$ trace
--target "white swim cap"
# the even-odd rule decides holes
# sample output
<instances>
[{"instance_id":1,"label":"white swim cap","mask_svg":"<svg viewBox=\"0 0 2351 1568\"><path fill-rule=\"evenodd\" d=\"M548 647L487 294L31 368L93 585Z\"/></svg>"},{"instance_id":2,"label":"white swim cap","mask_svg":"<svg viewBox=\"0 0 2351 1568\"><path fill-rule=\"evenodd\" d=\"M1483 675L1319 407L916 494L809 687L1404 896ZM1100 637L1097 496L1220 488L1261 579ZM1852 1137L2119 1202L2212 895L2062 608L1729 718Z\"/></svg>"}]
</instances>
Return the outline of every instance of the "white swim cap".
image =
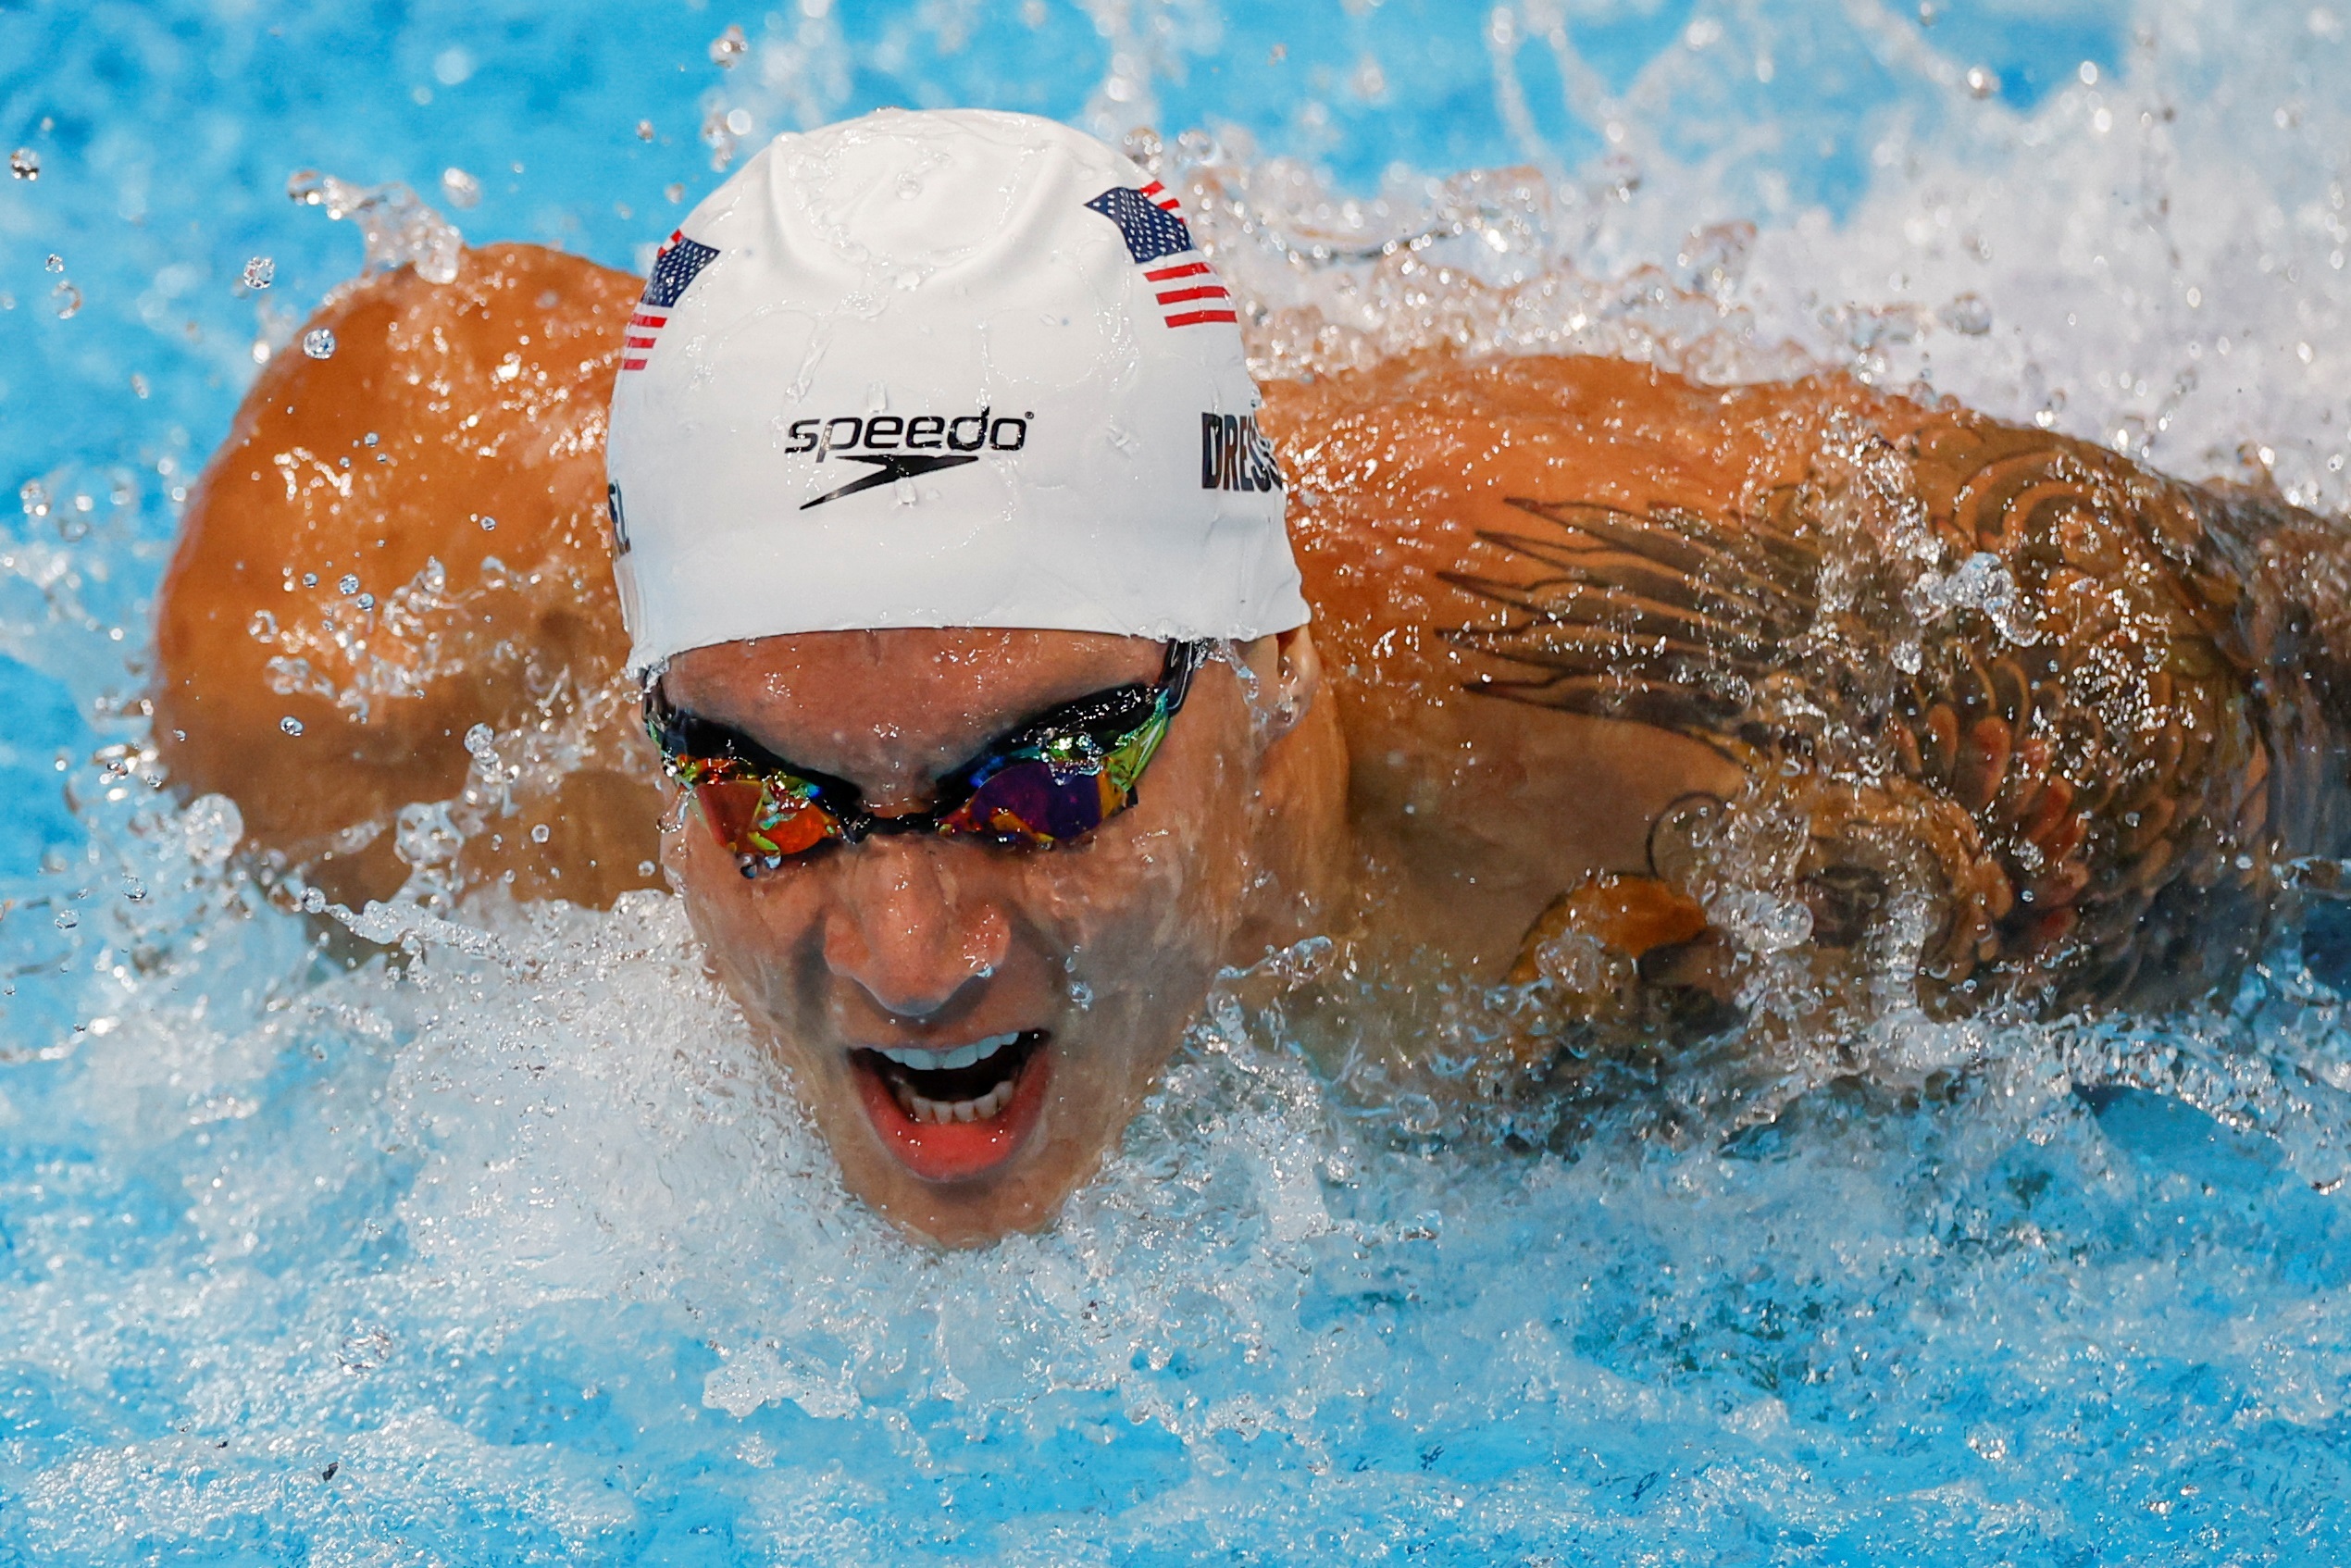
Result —
<instances>
[{"instance_id":1,"label":"white swim cap","mask_svg":"<svg viewBox=\"0 0 2351 1568\"><path fill-rule=\"evenodd\" d=\"M913 627L1030 628L1171 638L1249 638L1301 625L1309 616L1283 520L1282 489L1228 294L1192 242L1173 197L1106 145L1060 124L1014 113L887 111L773 142L700 205L664 248L630 325L612 411L608 454L617 578L637 673L690 648L789 632Z\"/></svg>"}]
</instances>

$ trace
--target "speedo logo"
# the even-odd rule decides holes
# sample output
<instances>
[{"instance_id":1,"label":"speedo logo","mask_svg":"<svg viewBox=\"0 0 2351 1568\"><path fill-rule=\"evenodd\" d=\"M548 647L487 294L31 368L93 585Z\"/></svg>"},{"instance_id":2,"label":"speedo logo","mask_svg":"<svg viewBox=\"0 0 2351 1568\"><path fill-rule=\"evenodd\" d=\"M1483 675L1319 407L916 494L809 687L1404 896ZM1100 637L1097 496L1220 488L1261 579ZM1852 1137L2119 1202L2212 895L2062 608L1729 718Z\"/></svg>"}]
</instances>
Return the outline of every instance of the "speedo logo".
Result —
<instances>
[{"instance_id":1,"label":"speedo logo","mask_svg":"<svg viewBox=\"0 0 2351 1568\"><path fill-rule=\"evenodd\" d=\"M982 451L1014 453L1024 449L1033 412L998 417L988 407L976 414L951 417L934 415L903 416L884 414L801 419L789 425L784 451L790 454L814 453L820 463L829 458L872 466L874 470L802 504L803 510L895 481L974 463Z\"/></svg>"},{"instance_id":2,"label":"speedo logo","mask_svg":"<svg viewBox=\"0 0 2351 1568\"><path fill-rule=\"evenodd\" d=\"M1266 493L1283 488L1283 480L1272 444L1260 429L1254 417L1201 413L1201 489Z\"/></svg>"}]
</instances>

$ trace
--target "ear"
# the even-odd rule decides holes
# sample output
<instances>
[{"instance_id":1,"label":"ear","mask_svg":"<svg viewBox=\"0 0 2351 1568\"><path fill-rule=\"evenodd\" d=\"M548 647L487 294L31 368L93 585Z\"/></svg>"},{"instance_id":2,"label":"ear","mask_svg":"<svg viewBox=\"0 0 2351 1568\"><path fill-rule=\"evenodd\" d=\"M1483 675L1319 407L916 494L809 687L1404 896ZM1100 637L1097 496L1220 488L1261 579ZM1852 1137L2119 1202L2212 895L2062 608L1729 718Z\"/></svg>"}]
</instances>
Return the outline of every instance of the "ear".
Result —
<instances>
[{"instance_id":1,"label":"ear","mask_svg":"<svg viewBox=\"0 0 2351 1568\"><path fill-rule=\"evenodd\" d=\"M1269 748L1296 728L1321 694L1322 673L1309 628L1303 626L1254 640L1240 649L1242 659L1255 678L1252 708L1261 744Z\"/></svg>"}]
</instances>

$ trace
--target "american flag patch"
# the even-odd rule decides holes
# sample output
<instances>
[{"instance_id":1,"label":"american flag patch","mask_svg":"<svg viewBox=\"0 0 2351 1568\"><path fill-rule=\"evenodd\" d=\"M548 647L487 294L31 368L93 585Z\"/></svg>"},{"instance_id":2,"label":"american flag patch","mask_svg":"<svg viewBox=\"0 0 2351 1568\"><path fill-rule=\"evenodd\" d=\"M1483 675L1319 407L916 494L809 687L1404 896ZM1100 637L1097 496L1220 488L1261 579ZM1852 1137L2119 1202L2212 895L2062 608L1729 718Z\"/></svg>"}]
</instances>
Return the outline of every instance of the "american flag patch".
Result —
<instances>
[{"instance_id":1,"label":"american flag patch","mask_svg":"<svg viewBox=\"0 0 2351 1568\"><path fill-rule=\"evenodd\" d=\"M683 237L682 231L674 231L657 254L648 284L628 324L621 371L643 369L648 355L683 292L702 269L720 254L717 249Z\"/></svg>"},{"instance_id":2,"label":"american flag patch","mask_svg":"<svg viewBox=\"0 0 2351 1568\"><path fill-rule=\"evenodd\" d=\"M1116 224L1135 263L1143 268L1166 325L1175 328L1214 322L1237 322L1230 295L1193 244L1188 229L1177 212L1177 201L1156 180L1141 188L1114 187L1084 205Z\"/></svg>"}]
</instances>

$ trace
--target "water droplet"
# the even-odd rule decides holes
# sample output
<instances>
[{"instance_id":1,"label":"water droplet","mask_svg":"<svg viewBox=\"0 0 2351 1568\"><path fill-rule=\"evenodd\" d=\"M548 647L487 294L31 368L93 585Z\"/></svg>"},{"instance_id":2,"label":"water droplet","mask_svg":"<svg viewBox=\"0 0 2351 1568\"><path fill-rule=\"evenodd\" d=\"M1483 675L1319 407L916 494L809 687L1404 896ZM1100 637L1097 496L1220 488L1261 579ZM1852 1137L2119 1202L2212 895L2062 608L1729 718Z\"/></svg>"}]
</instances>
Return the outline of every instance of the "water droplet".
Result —
<instances>
[{"instance_id":1,"label":"water droplet","mask_svg":"<svg viewBox=\"0 0 2351 1568\"><path fill-rule=\"evenodd\" d=\"M737 137L728 128L727 115L714 107L705 118L702 127L702 138L712 149L711 168L715 171L724 171L732 161L737 149Z\"/></svg>"},{"instance_id":2,"label":"water droplet","mask_svg":"<svg viewBox=\"0 0 2351 1568\"><path fill-rule=\"evenodd\" d=\"M363 434L362 444L372 449L379 444L379 433L371 430Z\"/></svg>"},{"instance_id":3,"label":"water droplet","mask_svg":"<svg viewBox=\"0 0 2351 1568\"><path fill-rule=\"evenodd\" d=\"M337 586L340 592L345 596L349 596L359 591L360 580L355 574L347 573L339 579Z\"/></svg>"},{"instance_id":4,"label":"water droplet","mask_svg":"<svg viewBox=\"0 0 2351 1568\"><path fill-rule=\"evenodd\" d=\"M55 924L57 928L69 930L78 927L79 921L78 916L73 911L61 911L55 917Z\"/></svg>"},{"instance_id":5,"label":"water droplet","mask_svg":"<svg viewBox=\"0 0 2351 1568\"><path fill-rule=\"evenodd\" d=\"M45 257L44 269L53 274L62 273L65 266L62 255L52 252Z\"/></svg>"},{"instance_id":6,"label":"water droplet","mask_svg":"<svg viewBox=\"0 0 2351 1568\"><path fill-rule=\"evenodd\" d=\"M304 732L305 727L299 719L292 716L285 716L280 720L280 727L282 732L292 737L300 737Z\"/></svg>"},{"instance_id":7,"label":"water droplet","mask_svg":"<svg viewBox=\"0 0 2351 1568\"><path fill-rule=\"evenodd\" d=\"M495 516L484 516L479 518L480 527L483 531L494 531L497 525Z\"/></svg>"},{"instance_id":8,"label":"water droplet","mask_svg":"<svg viewBox=\"0 0 2351 1568\"><path fill-rule=\"evenodd\" d=\"M275 268L274 259L267 256L255 256L249 259L243 268L242 280L247 289L257 292L268 289L274 280Z\"/></svg>"},{"instance_id":9,"label":"water droplet","mask_svg":"<svg viewBox=\"0 0 2351 1568\"><path fill-rule=\"evenodd\" d=\"M234 802L223 794L206 794L191 803L181 817L181 827L190 856L200 865L218 866L225 863L243 835L242 815Z\"/></svg>"},{"instance_id":10,"label":"water droplet","mask_svg":"<svg viewBox=\"0 0 2351 1568\"><path fill-rule=\"evenodd\" d=\"M544 844L548 842L551 837L551 829L547 824L541 823L533 826L529 834L532 843Z\"/></svg>"},{"instance_id":11,"label":"water droplet","mask_svg":"<svg viewBox=\"0 0 2351 1568\"><path fill-rule=\"evenodd\" d=\"M653 123L649 119L641 119L636 126L636 134L641 141L650 143L654 140L655 132Z\"/></svg>"},{"instance_id":12,"label":"water droplet","mask_svg":"<svg viewBox=\"0 0 2351 1568\"><path fill-rule=\"evenodd\" d=\"M1966 87L1971 95L1978 99L1988 98L1999 91L2000 80L1995 71L1982 66L1974 66L1968 68L1964 79Z\"/></svg>"},{"instance_id":13,"label":"water droplet","mask_svg":"<svg viewBox=\"0 0 2351 1568\"><path fill-rule=\"evenodd\" d=\"M303 351L310 358L323 360L331 357L336 351L337 342L331 329L317 328L305 333L302 339Z\"/></svg>"},{"instance_id":14,"label":"water droplet","mask_svg":"<svg viewBox=\"0 0 2351 1568\"><path fill-rule=\"evenodd\" d=\"M1936 313L1946 327L1963 335L1981 336L1990 332L1993 322L1991 305L1981 296L1972 292L1954 297Z\"/></svg>"},{"instance_id":15,"label":"water droplet","mask_svg":"<svg viewBox=\"0 0 2351 1568\"><path fill-rule=\"evenodd\" d=\"M748 46L746 36L740 25L729 24L709 46L709 56L712 62L723 69L729 69L747 54Z\"/></svg>"},{"instance_id":16,"label":"water droplet","mask_svg":"<svg viewBox=\"0 0 2351 1568\"><path fill-rule=\"evenodd\" d=\"M50 508L50 496L44 484L37 480L29 480L20 485L19 495L23 509L27 514L36 517L46 516Z\"/></svg>"},{"instance_id":17,"label":"water droplet","mask_svg":"<svg viewBox=\"0 0 2351 1568\"><path fill-rule=\"evenodd\" d=\"M305 572L302 577L301 581L303 587L306 589L317 587L318 579L316 573Z\"/></svg>"},{"instance_id":18,"label":"water droplet","mask_svg":"<svg viewBox=\"0 0 2351 1568\"><path fill-rule=\"evenodd\" d=\"M9 166L14 178L26 180L37 180L41 172L41 163L38 155L31 148L19 147L10 154Z\"/></svg>"},{"instance_id":19,"label":"water droplet","mask_svg":"<svg viewBox=\"0 0 2351 1568\"><path fill-rule=\"evenodd\" d=\"M371 611L375 606L377 602L375 596L371 593L362 593L357 596L355 601L357 607L363 611Z\"/></svg>"},{"instance_id":20,"label":"water droplet","mask_svg":"<svg viewBox=\"0 0 2351 1568\"><path fill-rule=\"evenodd\" d=\"M61 280L53 290L53 296L56 301L56 314L59 319L68 319L75 316L82 306L83 297L78 288L69 281Z\"/></svg>"},{"instance_id":21,"label":"water droplet","mask_svg":"<svg viewBox=\"0 0 2351 1568\"><path fill-rule=\"evenodd\" d=\"M452 166L442 171L441 182L444 195L451 205L461 209L471 209L479 204L482 189L479 179L459 167Z\"/></svg>"},{"instance_id":22,"label":"water droplet","mask_svg":"<svg viewBox=\"0 0 2351 1568\"><path fill-rule=\"evenodd\" d=\"M463 739L464 747L469 754L477 758L489 759L494 755L494 730L485 723L478 723L467 729Z\"/></svg>"},{"instance_id":23,"label":"water droplet","mask_svg":"<svg viewBox=\"0 0 2351 1568\"><path fill-rule=\"evenodd\" d=\"M665 188L665 195L671 204L680 203L685 193L685 186L680 182L673 182Z\"/></svg>"}]
</instances>

